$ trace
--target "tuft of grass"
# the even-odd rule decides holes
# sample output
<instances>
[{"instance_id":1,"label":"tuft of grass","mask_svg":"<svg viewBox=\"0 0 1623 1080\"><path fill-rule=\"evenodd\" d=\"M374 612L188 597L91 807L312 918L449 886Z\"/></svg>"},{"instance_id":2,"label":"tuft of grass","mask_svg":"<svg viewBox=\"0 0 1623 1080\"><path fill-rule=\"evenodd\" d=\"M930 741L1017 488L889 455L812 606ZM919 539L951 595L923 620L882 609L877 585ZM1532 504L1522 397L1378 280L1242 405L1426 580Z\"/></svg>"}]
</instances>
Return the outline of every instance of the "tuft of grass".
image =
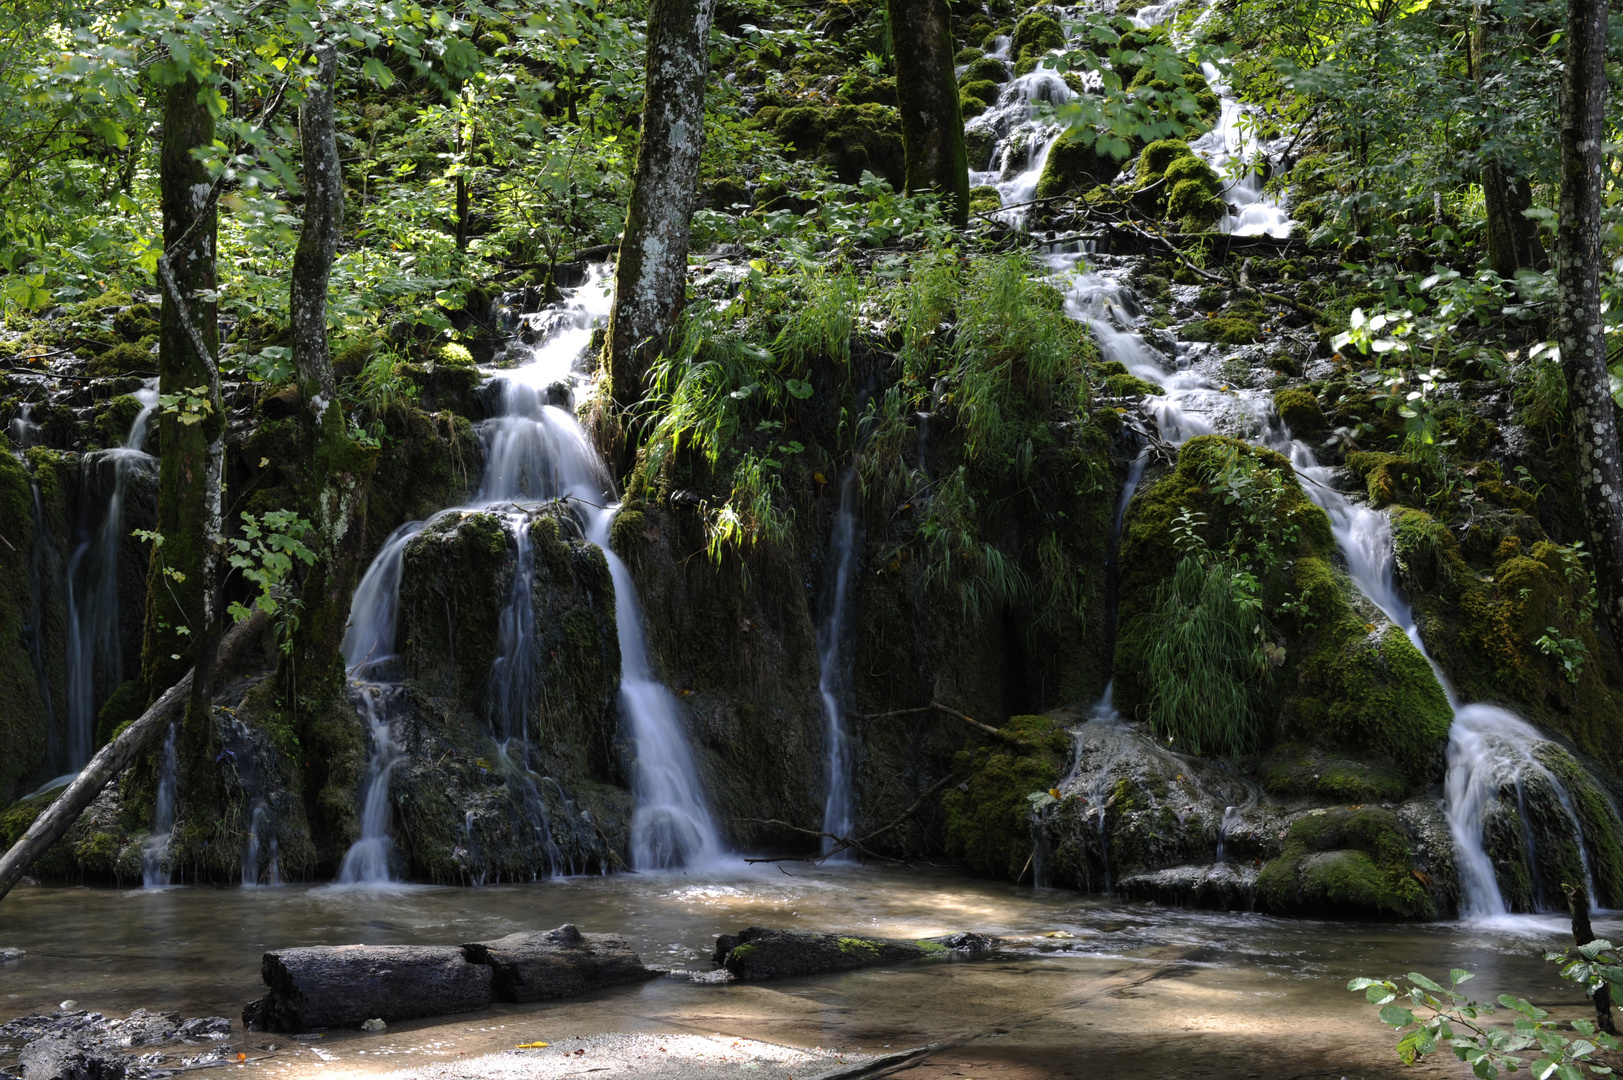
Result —
<instances>
[{"instance_id":1,"label":"tuft of grass","mask_svg":"<svg viewBox=\"0 0 1623 1080\"><path fill-rule=\"evenodd\" d=\"M1239 756L1254 749L1259 735L1258 698L1270 667L1260 648L1268 636L1265 618L1247 577L1223 561L1187 555L1179 561L1174 575L1158 587L1153 604L1127 627L1142 657L1144 682L1149 689L1149 719L1155 733L1194 752Z\"/></svg>"}]
</instances>

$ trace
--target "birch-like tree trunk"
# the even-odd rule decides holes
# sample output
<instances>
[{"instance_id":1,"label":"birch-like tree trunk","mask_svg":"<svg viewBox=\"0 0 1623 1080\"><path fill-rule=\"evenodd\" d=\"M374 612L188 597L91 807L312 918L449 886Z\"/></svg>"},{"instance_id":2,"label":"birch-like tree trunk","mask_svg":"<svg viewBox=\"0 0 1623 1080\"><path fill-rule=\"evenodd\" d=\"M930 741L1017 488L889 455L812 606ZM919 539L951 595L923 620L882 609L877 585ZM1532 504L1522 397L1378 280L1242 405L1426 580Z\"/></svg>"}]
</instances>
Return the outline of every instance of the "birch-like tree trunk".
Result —
<instances>
[{"instance_id":1,"label":"birch-like tree trunk","mask_svg":"<svg viewBox=\"0 0 1623 1080\"><path fill-rule=\"evenodd\" d=\"M174 684L191 664L212 620L214 541L220 510L221 442L225 425L214 361L218 348L216 289L216 193L205 167L192 157L192 149L211 145L216 130L213 115L199 99L200 84L190 78L165 90L160 165L160 198L165 252L158 271L163 285L158 362L160 395L183 395L194 400L163 408L158 415L160 455L157 530L165 539L154 548L148 578L142 672L149 695Z\"/></svg>"},{"instance_id":2,"label":"birch-like tree trunk","mask_svg":"<svg viewBox=\"0 0 1623 1080\"><path fill-rule=\"evenodd\" d=\"M1555 331L1569 390L1569 413L1593 573L1603 609L1616 637L1623 631L1623 468L1608 375L1600 296L1601 220L1607 80L1605 67L1608 14L1606 0L1568 0L1565 67L1561 103L1561 189L1554 262L1558 290Z\"/></svg>"},{"instance_id":3,"label":"birch-like tree trunk","mask_svg":"<svg viewBox=\"0 0 1623 1080\"><path fill-rule=\"evenodd\" d=\"M967 158L958 88L954 72L954 53L950 11L945 0L888 0L905 159L907 193L935 190L946 198L953 221L960 227L967 225L969 196Z\"/></svg>"},{"instance_id":4,"label":"birch-like tree trunk","mask_svg":"<svg viewBox=\"0 0 1623 1080\"><path fill-rule=\"evenodd\" d=\"M317 52L317 74L300 111L304 196L303 226L293 258L290 298L293 361L302 395L318 426L337 396L327 333L327 298L331 267L337 250L343 218L343 179L336 143L334 120L334 92L337 64L336 47L328 46Z\"/></svg>"},{"instance_id":5,"label":"birch-like tree trunk","mask_svg":"<svg viewBox=\"0 0 1623 1080\"><path fill-rule=\"evenodd\" d=\"M676 327L685 302L687 261L692 214L696 207L704 128L704 98L709 59L708 42L717 0L652 0L648 19L645 91L637 160L616 272L614 303L604 356L613 400L623 410L642 398L647 368Z\"/></svg>"}]
</instances>

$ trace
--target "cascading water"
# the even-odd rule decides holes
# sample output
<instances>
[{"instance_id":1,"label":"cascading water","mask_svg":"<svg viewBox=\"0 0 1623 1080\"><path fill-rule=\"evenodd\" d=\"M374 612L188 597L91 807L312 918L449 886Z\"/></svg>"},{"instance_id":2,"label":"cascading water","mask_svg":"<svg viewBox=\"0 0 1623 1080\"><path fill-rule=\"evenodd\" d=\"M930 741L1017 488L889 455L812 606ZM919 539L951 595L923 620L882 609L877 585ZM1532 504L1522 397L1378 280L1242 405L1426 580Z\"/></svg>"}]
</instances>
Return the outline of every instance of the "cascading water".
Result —
<instances>
[{"instance_id":1,"label":"cascading water","mask_svg":"<svg viewBox=\"0 0 1623 1080\"><path fill-rule=\"evenodd\" d=\"M82 769L94 750L96 712L105 696L124 679L119 614L119 552L125 537L124 506L128 484L136 471L151 471L157 460L139 449L145 441L149 419L157 404L156 380L152 380L135 395L142 405L122 446L85 455L83 469L86 477L98 470L111 468L108 499L101 515L73 551L67 567L66 733L64 765L72 770Z\"/></svg>"},{"instance_id":2,"label":"cascading water","mask_svg":"<svg viewBox=\"0 0 1623 1080\"><path fill-rule=\"evenodd\" d=\"M853 800L851 751L845 716L851 682L852 654L849 628L851 591L860 558L860 481L855 467L847 470L840 483L840 504L832 525L828 553L832 583L825 614L818 627L817 640L820 669L819 689L826 722L826 777L827 791L822 832L844 838L851 833ZM821 848L826 854L836 842L825 836Z\"/></svg>"},{"instance_id":3,"label":"cascading water","mask_svg":"<svg viewBox=\"0 0 1623 1080\"><path fill-rule=\"evenodd\" d=\"M1105 274L1073 272L1076 256L1053 256L1050 263L1060 276L1068 273L1066 311L1090 325L1104 359L1122 362L1134 375L1161 384L1166 392L1145 403L1165 440L1177 446L1197 435L1222 430L1287 455L1310 498L1328 514L1335 539L1353 585L1426 655L1455 714L1447 749L1445 811L1454 845L1462 892L1461 915L1468 918L1499 916L1509 911L1484 839L1497 802L1511 791L1522 801L1525 784L1534 779L1544 786L1570 828L1585 881L1591 878L1583 828L1564 780L1539 760L1539 748L1552 746L1531 725L1500 708L1479 704L1459 705L1445 676L1429 657L1411 609L1396 583L1391 525L1385 514L1349 499L1331 484L1333 470L1318 463L1311 449L1278 423L1267 397L1218 389L1180 358L1183 366L1169 371L1159 362L1162 355L1137 331L1138 308L1129 291ZM1529 862L1539 858L1537 839L1528 833L1522 840ZM1536 891L1531 901L1536 905L1547 902ZM1125 492L1118 519L1132 493Z\"/></svg>"},{"instance_id":4,"label":"cascading water","mask_svg":"<svg viewBox=\"0 0 1623 1080\"><path fill-rule=\"evenodd\" d=\"M515 348L530 349L526 362L500 372L502 414L480 426L487 464L475 501L450 512L482 510L504 517L516 548L515 578L499 619L499 650L488 679L487 718L502 772L554 873L567 871L530 766L526 714L534 663L533 559L528 530L536 512L561 502L578 518L587 540L602 549L613 579L622 667L621 704L636 747L631 852L634 868L698 867L717 862L724 851L698 787L698 772L685 735L681 706L652 673L635 586L628 569L609 546L610 529L618 506L611 477L567 407L579 376L574 368L608 311L601 272L566 302L533 319ZM424 524L413 522L390 536L357 588L343 654L373 743L363 795L363 834L345 858L339 882L389 881L389 775L402 753L391 731L391 719L406 700L395 650L400 578L405 549Z\"/></svg>"},{"instance_id":5,"label":"cascading water","mask_svg":"<svg viewBox=\"0 0 1623 1080\"><path fill-rule=\"evenodd\" d=\"M162 748L152 830L143 846L143 886L147 888L167 887L171 882L171 870L164 865L174 826L177 776L177 758L176 743L178 722L171 725Z\"/></svg>"}]
</instances>

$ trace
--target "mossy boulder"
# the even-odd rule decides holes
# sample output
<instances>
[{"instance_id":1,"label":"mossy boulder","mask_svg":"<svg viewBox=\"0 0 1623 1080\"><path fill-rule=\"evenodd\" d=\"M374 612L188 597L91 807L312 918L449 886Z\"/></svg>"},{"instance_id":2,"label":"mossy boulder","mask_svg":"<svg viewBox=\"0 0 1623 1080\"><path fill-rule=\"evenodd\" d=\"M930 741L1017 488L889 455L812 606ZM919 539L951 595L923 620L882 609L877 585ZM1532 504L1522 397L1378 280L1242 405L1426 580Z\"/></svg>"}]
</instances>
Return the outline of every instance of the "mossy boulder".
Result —
<instances>
[{"instance_id":1,"label":"mossy boulder","mask_svg":"<svg viewBox=\"0 0 1623 1080\"><path fill-rule=\"evenodd\" d=\"M1140 187L1146 187L1153 183L1162 180L1168 168L1177 160L1196 157L1186 141L1175 139L1162 139L1148 144L1141 152L1138 162L1137 175Z\"/></svg>"},{"instance_id":2,"label":"mossy boulder","mask_svg":"<svg viewBox=\"0 0 1623 1080\"><path fill-rule=\"evenodd\" d=\"M1330 753L1305 742L1281 743L1263 756L1258 766L1258 775L1263 787L1269 794L1282 799L1310 799L1347 803L1361 803L1395 801L1403 798L1409 787L1407 777L1388 761L1355 759Z\"/></svg>"},{"instance_id":3,"label":"mossy boulder","mask_svg":"<svg viewBox=\"0 0 1623 1080\"><path fill-rule=\"evenodd\" d=\"M1209 193L1205 184L1196 179L1185 179L1171 186L1167 198L1167 217L1178 221L1180 230L1185 233L1196 233L1210 231L1227 216L1227 206L1222 200Z\"/></svg>"},{"instance_id":4,"label":"mossy boulder","mask_svg":"<svg viewBox=\"0 0 1623 1080\"><path fill-rule=\"evenodd\" d=\"M1011 54L1019 61L1033 61L1053 49L1063 48L1066 43L1065 35L1059 24L1051 15L1038 11L1031 11L1021 18L1014 28Z\"/></svg>"},{"instance_id":5,"label":"mossy boulder","mask_svg":"<svg viewBox=\"0 0 1623 1080\"><path fill-rule=\"evenodd\" d=\"M969 169L976 171L983 171L992 167L991 154L998 137L990 128L970 126L965 129L964 136L966 152L966 159Z\"/></svg>"},{"instance_id":6,"label":"mossy boulder","mask_svg":"<svg viewBox=\"0 0 1623 1080\"><path fill-rule=\"evenodd\" d=\"M111 378L136 373L156 373L157 358L148 345L126 342L111 347L94 358L89 365L90 373L98 377Z\"/></svg>"},{"instance_id":7,"label":"mossy boulder","mask_svg":"<svg viewBox=\"0 0 1623 1080\"><path fill-rule=\"evenodd\" d=\"M1325 418L1316 395L1304 388L1285 388L1275 392L1273 398L1276 412L1295 436L1305 439L1317 439L1325 433Z\"/></svg>"},{"instance_id":8,"label":"mossy boulder","mask_svg":"<svg viewBox=\"0 0 1623 1080\"><path fill-rule=\"evenodd\" d=\"M796 156L816 160L830 167L842 183L855 183L864 171L870 171L900 188L905 180L905 169L898 112L893 108L871 103L858 105L837 105L826 109L813 106L798 106L784 109L775 118L774 129L779 138L793 144Z\"/></svg>"},{"instance_id":9,"label":"mossy boulder","mask_svg":"<svg viewBox=\"0 0 1623 1080\"><path fill-rule=\"evenodd\" d=\"M1437 904L1419 875L1411 845L1399 816L1382 808L1366 807L1354 809L1313 810L1292 822L1280 855L1266 864L1257 880L1257 901L1263 909L1283 914L1347 915L1380 918L1423 919L1437 916Z\"/></svg>"},{"instance_id":10,"label":"mossy boulder","mask_svg":"<svg viewBox=\"0 0 1623 1080\"><path fill-rule=\"evenodd\" d=\"M1186 341L1211 343L1235 346L1255 343L1261 337L1261 328L1256 322L1244 317L1224 315L1193 322L1180 328L1179 334Z\"/></svg>"},{"instance_id":11,"label":"mossy boulder","mask_svg":"<svg viewBox=\"0 0 1623 1080\"><path fill-rule=\"evenodd\" d=\"M1082 194L1111 181L1120 173L1120 163L1107 154L1101 153L1093 146L1087 145L1067 134L1059 138L1050 146L1036 191L1037 197L1046 198L1067 194Z\"/></svg>"},{"instance_id":12,"label":"mossy boulder","mask_svg":"<svg viewBox=\"0 0 1623 1080\"><path fill-rule=\"evenodd\" d=\"M1009 81L1009 75L1002 61L988 56L982 56L970 63L959 77L959 86L966 89L972 83L988 81L994 84L1001 84Z\"/></svg>"},{"instance_id":13,"label":"mossy boulder","mask_svg":"<svg viewBox=\"0 0 1623 1080\"><path fill-rule=\"evenodd\" d=\"M998 88L996 84L986 81L966 84L960 91L960 109L964 118L969 119L985 111L998 98Z\"/></svg>"},{"instance_id":14,"label":"mossy boulder","mask_svg":"<svg viewBox=\"0 0 1623 1080\"><path fill-rule=\"evenodd\" d=\"M969 212L973 214L989 214L999 209L1001 205L1001 197L996 187L989 186L978 186L970 190Z\"/></svg>"},{"instance_id":15,"label":"mossy boulder","mask_svg":"<svg viewBox=\"0 0 1623 1080\"><path fill-rule=\"evenodd\" d=\"M1014 716L1000 729L1003 738L993 745L960 752L954 759L954 772L968 776L963 790L951 789L942 797L948 850L978 874L1018 879L1032 853L1032 808L1027 796L1048 789L1058 781L1070 755L1071 739L1060 722L1045 716Z\"/></svg>"},{"instance_id":16,"label":"mossy boulder","mask_svg":"<svg viewBox=\"0 0 1623 1080\"><path fill-rule=\"evenodd\" d=\"M95 419L95 429L101 445L108 447L122 446L130 434L135 421L144 408L139 400L130 395L121 395L111 399Z\"/></svg>"}]
</instances>

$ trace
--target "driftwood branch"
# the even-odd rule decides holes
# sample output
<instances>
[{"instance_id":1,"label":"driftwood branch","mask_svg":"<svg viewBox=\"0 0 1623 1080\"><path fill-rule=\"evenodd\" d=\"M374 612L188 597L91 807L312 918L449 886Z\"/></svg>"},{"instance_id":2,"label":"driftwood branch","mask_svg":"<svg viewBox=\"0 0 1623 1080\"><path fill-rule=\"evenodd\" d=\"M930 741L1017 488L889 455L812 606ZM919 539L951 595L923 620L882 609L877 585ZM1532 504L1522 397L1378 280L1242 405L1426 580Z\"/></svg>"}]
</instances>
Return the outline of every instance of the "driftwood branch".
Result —
<instances>
[{"instance_id":1,"label":"driftwood branch","mask_svg":"<svg viewBox=\"0 0 1623 1080\"><path fill-rule=\"evenodd\" d=\"M960 711L939 702L934 702L925 706L895 710L879 713L850 713L851 716L863 719L884 719L906 715L916 715L935 710L944 712L961 720L973 727L992 737L1018 742L1018 740L995 727L976 720Z\"/></svg>"},{"instance_id":2,"label":"driftwood branch","mask_svg":"<svg viewBox=\"0 0 1623 1080\"><path fill-rule=\"evenodd\" d=\"M149 746L161 738L191 696L196 667L162 695L115 739L103 747L57 798L36 819L24 835L0 860L0 900L5 896L31 865L68 831L98 794ZM217 663L233 666L259 638L267 623L267 615L258 611L248 620L231 628L219 645ZM204 671L204 684L212 673Z\"/></svg>"}]
</instances>

